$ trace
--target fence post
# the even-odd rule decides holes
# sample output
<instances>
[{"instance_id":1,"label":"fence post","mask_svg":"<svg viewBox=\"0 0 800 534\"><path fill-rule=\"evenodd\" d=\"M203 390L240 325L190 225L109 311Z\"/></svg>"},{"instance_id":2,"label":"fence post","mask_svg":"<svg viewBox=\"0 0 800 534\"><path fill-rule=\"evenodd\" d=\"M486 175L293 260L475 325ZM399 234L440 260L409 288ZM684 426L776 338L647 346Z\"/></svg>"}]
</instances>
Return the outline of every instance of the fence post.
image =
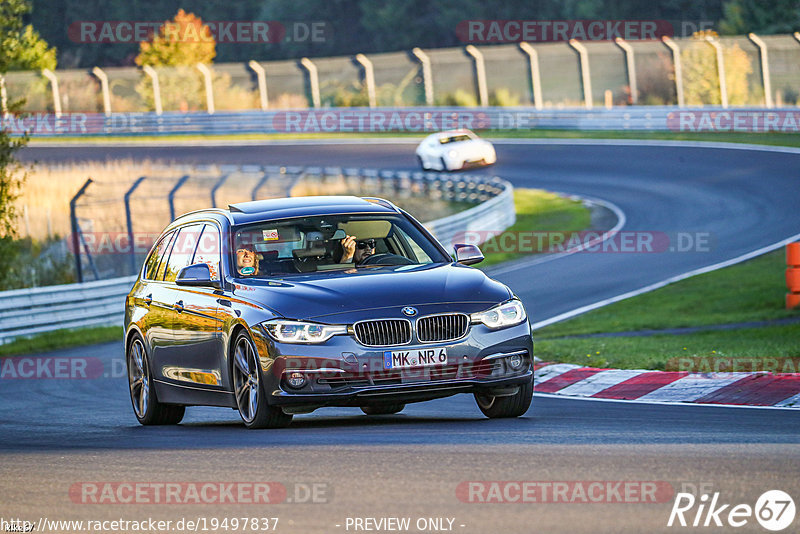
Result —
<instances>
[{"instance_id":1,"label":"fence post","mask_svg":"<svg viewBox=\"0 0 800 534\"><path fill-rule=\"evenodd\" d=\"M631 45L621 38L615 38L615 42L624 52L626 60L626 68L629 87L631 95L631 103L635 106L638 102L638 90L634 56L634 51Z\"/></svg>"},{"instance_id":2,"label":"fence post","mask_svg":"<svg viewBox=\"0 0 800 534\"><path fill-rule=\"evenodd\" d=\"M672 39L667 36L662 36L662 42L671 50L673 61L677 103L678 103L678 107L684 107L684 98L682 74L681 52L679 46Z\"/></svg>"},{"instance_id":3,"label":"fence post","mask_svg":"<svg viewBox=\"0 0 800 534\"><path fill-rule=\"evenodd\" d=\"M520 42L519 47L528 57L532 88L534 105L537 110L543 109L542 93L538 55L536 51L531 45L526 42Z\"/></svg>"},{"instance_id":4,"label":"fence post","mask_svg":"<svg viewBox=\"0 0 800 534\"><path fill-rule=\"evenodd\" d=\"M266 80L266 75L264 67L261 64L254 60L250 60L247 65L256 73L258 82L260 102L261 109L264 111L268 110L268 94Z\"/></svg>"},{"instance_id":5,"label":"fence post","mask_svg":"<svg viewBox=\"0 0 800 534\"><path fill-rule=\"evenodd\" d=\"M161 99L160 88L159 80L157 72L152 67L148 65L143 65L143 71L151 78L153 89L154 103L156 115L162 115L163 111Z\"/></svg>"},{"instance_id":6,"label":"fence post","mask_svg":"<svg viewBox=\"0 0 800 534\"><path fill-rule=\"evenodd\" d=\"M94 76L98 78L101 83L101 87L103 99L104 114L107 116L111 116L110 92L109 87L108 78L105 72L99 67L95 66L91 71Z\"/></svg>"},{"instance_id":7,"label":"fence post","mask_svg":"<svg viewBox=\"0 0 800 534\"><path fill-rule=\"evenodd\" d=\"M770 73L768 59L768 52L766 43L762 40L754 33L749 33L748 36L751 41L759 48L762 78L763 87L765 95L765 105L768 109L774 107L773 105L771 83Z\"/></svg>"},{"instance_id":8,"label":"fence post","mask_svg":"<svg viewBox=\"0 0 800 534\"><path fill-rule=\"evenodd\" d=\"M355 60L364 68L364 81L367 91L369 102L369 107L373 108L377 106L373 63L365 55L360 53L355 56Z\"/></svg>"},{"instance_id":9,"label":"fence post","mask_svg":"<svg viewBox=\"0 0 800 534\"><path fill-rule=\"evenodd\" d=\"M0 74L0 112L2 112L3 118L9 118L10 114L8 107L8 99L4 76Z\"/></svg>"},{"instance_id":10,"label":"fence post","mask_svg":"<svg viewBox=\"0 0 800 534\"><path fill-rule=\"evenodd\" d=\"M42 73L50 82L51 86L54 105L54 110L56 118L60 118L62 116L62 112L58 80L55 74L50 69L42 69Z\"/></svg>"},{"instance_id":11,"label":"fence post","mask_svg":"<svg viewBox=\"0 0 800 534\"><path fill-rule=\"evenodd\" d=\"M577 40L571 39L568 43L578 52L585 104L586 109L592 109L593 105L592 89L588 52L584 45Z\"/></svg>"},{"instance_id":12,"label":"fence post","mask_svg":"<svg viewBox=\"0 0 800 534\"><path fill-rule=\"evenodd\" d=\"M481 106L486 107L488 106L488 95L486 74L483 54L473 45L467 45L465 48L466 53L470 55L473 60L475 76L479 101Z\"/></svg>"},{"instance_id":13,"label":"fence post","mask_svg":"<svg viewBox=\"0 0 800 534\"><path fill-rule=\"evenodd\" d=\"M175 217L174 198L178 191L190 177L189 175L184 175L179 179L173 187L168 194L168 199L170 214L170 221L175 220L176 216Z\"/></svg>"},{"instance_id":14,"label":"fence post","mask_svg":"<svg viewBox=\"0 0 800 534\"><path fill-rule=\"evenodd\" d=\"M216 195L217 191L225 182L233 172L228 172L230 173L223 174L220 178L211 189L211 199L212 209L217 207L216 199Z\"/></svg>"},{"instance_id":15,"label":"fence post","mask_svg":"<svg viewBox=\"0 0 800 534\"><path fill-rule=\"evenodd\" d=\"M318 71L315 64L311 60L306 57L300 59L300 65L306 70L308 77L312 103L312 107L317 108L321 107Z\"/></svg>"},{"instance_id":16,"label":"fence post","mask_svg":"<svg viewBox=\"0 0 800 534\"><path fill-rule=\"evenodd\" d=\"M198 63L196 66L199 71L203 74L204 80L208 114L215 114L215 106L213 92L212 77L212 73L208 66L202 63Z\"/></svg>"},{"instance_id":17,"label":"fence post","mask_svg":"<svg viewBox=\"0 0 800 534\"><path fill-rule=\"evenodd\" d=\"M270 173L267 169L262 167L263 173L261 178L251 191L251 200L253 201L257 200L257 195L258 191L262 186L266 184L270 177ZM285 168L281 167L279 172L285 173Z\"/></svg>"},{"instance_id":18,"label":"fence post","mask_svg":"<svg viewBox=\"0 0 800 534\"><path fill-rule=\"evenodd\" d=\"M137 179L124 195L124 201L126 218L126 222L130 249L130 260L131 274L136 274L136 264L134 240L133 227L130 205L130 198L133 193L146 178L146 176L142 176Z\"/></svg>"},{"instance_id":19,"label":"fence post","mask_svg":"<svg viewBox=\"0 0 800 534\"><path fill-rule=\"evenodd\" d=\"M78 199L83 196L86 190L93 181L90 177L81 187L78 191L71 199L69 203L70 209L70 217L72 236L72 242L75 259L76 277L79 282L83 282L83 277L80 253L81 242L80 233L80 229L77 221L76 206Z\"/></svg>"},{"instance_id":20,"label":"fence post","mask_svg":"<svg viewBox=\"0 0 800 534\"><path fill-rule=\"evenodd\" d=\"M716 59L718 75L720 90L721 104L723 108L728 108L728 99L726 81L723 51L720 43L710 36L706 36L706 40L714 49L716 53Z\"/></svg>"},{"instance_id":21,"label":"fence post","mask_svg":"<svg viewBox=\"0 0 800 534\"><path fill-rule=\"evenodd\" d=\"M411 50L413 54L421 64L423 73L423 81L426 105L430 106L434 106L434 92L431 63L429 56L421 49L417 47Z\"/></svg>"}]
</instances>

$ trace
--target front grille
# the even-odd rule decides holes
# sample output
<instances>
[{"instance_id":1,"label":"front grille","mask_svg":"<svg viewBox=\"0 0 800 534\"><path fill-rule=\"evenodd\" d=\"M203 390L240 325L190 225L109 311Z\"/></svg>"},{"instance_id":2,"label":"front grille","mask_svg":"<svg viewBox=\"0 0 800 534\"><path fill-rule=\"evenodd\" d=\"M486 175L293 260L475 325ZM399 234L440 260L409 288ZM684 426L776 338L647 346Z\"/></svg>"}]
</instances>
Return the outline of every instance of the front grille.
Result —
<instances>
[{"instance_id":1,"label":"front grille","mask_svg":"<svg viewBox=\"0 0 800 534\"><path fill-rule=\"evenodd\" d=\"M404 319L387 319L385 320L363 321L354 324L354 331L357 341L362 344L368 346L387 346L408 344L411 340L411 325L409 321Z\"/></svg>"},{"instance_id":2,"label":"front grille","mask_svg":"<svg viewBox=\"0 0 800 534\"><path fill-rule=\"evenodd\" d=\"M418 319L417 324L417 336L421 342L436 342L456 340L464 336L467 331L469 321L467 315L454 313L452 314L444 314L425 317Z\"/></svg>"}]
</instances>

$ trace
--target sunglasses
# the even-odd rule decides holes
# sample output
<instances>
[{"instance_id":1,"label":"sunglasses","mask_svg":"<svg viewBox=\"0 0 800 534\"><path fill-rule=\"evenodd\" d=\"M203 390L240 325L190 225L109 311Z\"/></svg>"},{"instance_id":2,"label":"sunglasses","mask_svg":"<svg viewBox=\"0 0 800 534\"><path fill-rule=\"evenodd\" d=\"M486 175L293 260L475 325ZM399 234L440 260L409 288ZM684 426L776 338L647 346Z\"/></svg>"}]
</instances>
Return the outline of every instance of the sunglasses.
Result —
<instances>
[{"instance_id":1,"label":"sunglasses","mask_svg":"<svg viewBox=\"0 0 800 534\"><path fill-rule=\"evenodd\" d=\"M357 244L357 248L360 249L371 249L375 248L376 241L373 239L369 239L367 240L359 241Z\"/></svg>"}]
</instances>

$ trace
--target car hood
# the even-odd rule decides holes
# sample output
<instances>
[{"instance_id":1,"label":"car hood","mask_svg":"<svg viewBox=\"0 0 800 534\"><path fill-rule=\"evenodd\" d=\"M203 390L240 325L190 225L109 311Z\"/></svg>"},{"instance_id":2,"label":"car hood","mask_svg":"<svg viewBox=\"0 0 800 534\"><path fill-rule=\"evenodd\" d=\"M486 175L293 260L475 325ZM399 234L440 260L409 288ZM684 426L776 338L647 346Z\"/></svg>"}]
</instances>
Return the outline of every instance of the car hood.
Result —
<instances>
[{"instance_id":1,"label":"car hood","mask_svg":"<svg viewBox=\"0 0 800 534\"><path fill-rule=\"evenodd\" d=\"M281 279L257 280L236 280L235 294L264 306L287 318L301 320L313 320L330 323L348 323L369 318L402 316L401 309L406 306L416 306L420 315L445 311L461 311L467 313L482 310L510 298L512 294L506 286L488 277L481 271L458 264L420 265L364 268L289 276Z\"/></svg>"}]
</instances>

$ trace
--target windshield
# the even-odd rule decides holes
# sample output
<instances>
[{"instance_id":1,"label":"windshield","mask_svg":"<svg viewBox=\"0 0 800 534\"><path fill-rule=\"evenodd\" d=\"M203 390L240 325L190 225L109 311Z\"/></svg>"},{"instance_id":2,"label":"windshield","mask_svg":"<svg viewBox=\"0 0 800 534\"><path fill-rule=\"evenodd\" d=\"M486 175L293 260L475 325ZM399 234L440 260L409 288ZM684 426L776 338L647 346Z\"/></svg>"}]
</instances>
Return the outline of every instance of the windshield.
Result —
<instances>
[{"instance_id":1,"label":"windshield","mask_svg":"<svg viewBox=\"0 0 800 534\"><path fill-rule=\"evenodd\" d=\"M452 135L454 136L444 137L440 138L440 144L447 144L457 142L468 141L472 138L467 134Z\"/></svg>"},{"instance_id":2,"label":"windshield","mask_svg":"<svg viewBox=\"0 0 800 534\"><path fill-rule=\"evenodd\" d=\"M252 224L235 229L232 263L238 276L262 278L312 272L375 267L384 265L421 265L451 261L431 240L406 219L400 216L363 215L331 215L286 219Z\"/></svg>"}]
</instances>

